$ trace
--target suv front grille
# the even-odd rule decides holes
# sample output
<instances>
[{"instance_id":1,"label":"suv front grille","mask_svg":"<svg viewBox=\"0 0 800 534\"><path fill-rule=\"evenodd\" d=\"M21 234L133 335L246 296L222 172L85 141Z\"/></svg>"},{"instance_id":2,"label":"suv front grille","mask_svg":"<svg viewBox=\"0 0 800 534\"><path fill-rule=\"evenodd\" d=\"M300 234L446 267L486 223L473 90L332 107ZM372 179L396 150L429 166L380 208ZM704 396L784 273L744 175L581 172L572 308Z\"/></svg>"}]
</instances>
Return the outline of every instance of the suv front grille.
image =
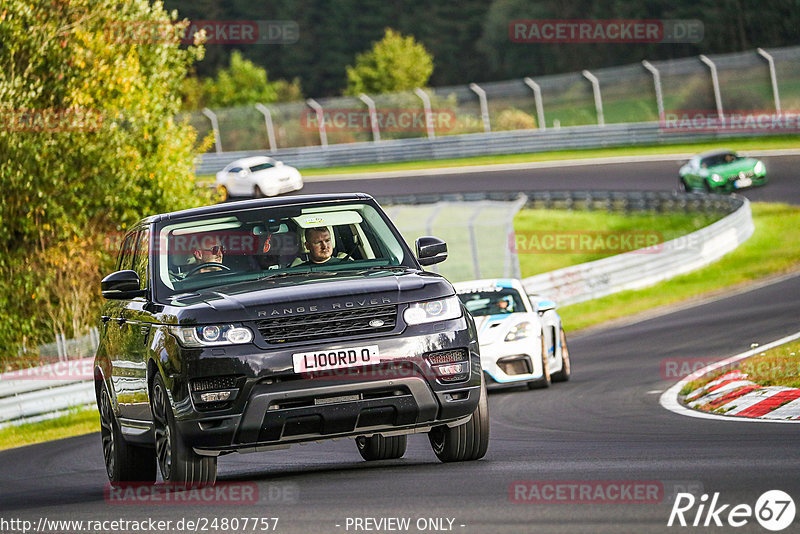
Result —
<instances>
[{"instance_id":1,"label":"suv front grille","mask_svg":"<svg viewBox=\"0 0 800 534\"><path fill-rule=\"evenodd\" d=\"M397 305L392 305L309 314L296 316L267 319L257 322L257 328L267 343L274 344L320 339L326 339L357 335L383 333L394 330L397 319Z\"/></svg>"}]
</instances>

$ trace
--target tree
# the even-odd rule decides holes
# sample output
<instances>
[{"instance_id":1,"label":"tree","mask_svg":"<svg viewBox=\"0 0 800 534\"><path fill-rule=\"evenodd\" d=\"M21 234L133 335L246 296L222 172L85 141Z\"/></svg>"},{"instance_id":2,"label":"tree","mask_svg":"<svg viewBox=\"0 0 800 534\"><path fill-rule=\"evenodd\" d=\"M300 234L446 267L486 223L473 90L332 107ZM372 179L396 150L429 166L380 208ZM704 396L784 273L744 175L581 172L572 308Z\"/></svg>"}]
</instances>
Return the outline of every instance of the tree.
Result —
<instances>
[{"instance_id":1,"label":"tree","mask_svg":"<svg viewBox=\"0 0 800 534\"><path fill-rule=\"evenodd\" d=\"M346 94L355 95L362 93L375 94L408 90L426 85L433 71L433 59L423 46L415 41L413 37L405 37L391 29L387 28L382 40L375 43L370 51L357 55L355 67L348 66L346 70L348 82Z\"/></svg>"},{"instance_id":2,"label":"tree","mask_svg":"<svg viewBox=\"0 0 800 534\"><path fill-rule=\"evenodd\" d=\"M27 338L29 345L52 339L53 329L71 335L87 325L86 316L96 321L100 275L113 267L115 233L122 232L141 216L195 206L202 201L195 192L194 173L196 133L188 124L173 120L180 108L179 86L191 64L202 56L202 47L181 45L182 28L158 4L143 0L5 0L0 15L0 149L3 159L0 174L0 275L7 282L0 286L0 343L5 349L0 361L17 354L14 348ZM57 289L69 284L68 292L78 291L82 303L90 302L91 313L73 323L74 313L47 320L49 310L69 309L75 297ZM87 279L90 291L66 282Z\"/></svg>"},{"instance_id":3,"label":"tree","mask_svg":"<svg viewBox=\"0 0 800 534\"><path fill-rule=\"evenodd\" d=\"M229 67L218 72L216 79L208 78L202 81L195 78L186 78L183 87L184 108L189 109L199 109L205 107L230 107L250 104L300 100L302 95L297 78L291 83L284 80L268 81L267 71L246 59L237 50L231 54Z\"/></svg>"}]
</instances>

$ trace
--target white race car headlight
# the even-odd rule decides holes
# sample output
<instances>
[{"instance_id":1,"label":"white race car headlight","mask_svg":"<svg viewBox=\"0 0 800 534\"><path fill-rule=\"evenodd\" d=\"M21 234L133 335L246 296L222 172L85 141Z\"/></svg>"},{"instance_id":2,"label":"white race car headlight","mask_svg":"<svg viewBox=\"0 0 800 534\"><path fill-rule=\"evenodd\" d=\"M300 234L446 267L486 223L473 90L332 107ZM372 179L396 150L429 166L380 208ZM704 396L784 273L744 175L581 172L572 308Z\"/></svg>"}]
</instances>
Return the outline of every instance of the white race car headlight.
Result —
<instances>
[{"instance_id":1,"label":"white race car headlight","mask_svg":"<svg viewBox=\"0 0 800 534\"><path fill-rule=\"evenodd\" d=\"M504 341L509 342L524 339L534 334L534 330L530 322L523 322L518 324L511 328L505 337Z\"/></svg>"},{"instance_id":2,"label":"white race car headlight","mask_svg":"<svg viewBox=\"0 0 800 534\"><path fill-rule=\"evenodd\" d=\"M759 175L764 173L765 171L765 167L763 163L764 162L758 161L754 167L754 174Z\"/></svg>"},{"instance_id":3,"label":"white race car headlight","mask_svg":"<svg viewBox=\"0 0 800 534\"><path fill-rule=\"evenodd\" d=\"M405 322L409 325L415 325L459 318L462 314L460 301L457 296L447 297L447 298L415 303L411 304L404 312L403 317Z\"/></svg>"},{"instance_id":4,"label":"white race car headlight","mask_svg":"<svg viewBox=\"0 0 800 534\"><path fill-rule=\"evenodd\" d=\"M196 347L243 344L250 343L253 339L253 333L249 328L232 325L212 325L187 327L173 326L169 327L171 333L176 336L181 344L186 347Z\"/></svg>"}]
</instances>

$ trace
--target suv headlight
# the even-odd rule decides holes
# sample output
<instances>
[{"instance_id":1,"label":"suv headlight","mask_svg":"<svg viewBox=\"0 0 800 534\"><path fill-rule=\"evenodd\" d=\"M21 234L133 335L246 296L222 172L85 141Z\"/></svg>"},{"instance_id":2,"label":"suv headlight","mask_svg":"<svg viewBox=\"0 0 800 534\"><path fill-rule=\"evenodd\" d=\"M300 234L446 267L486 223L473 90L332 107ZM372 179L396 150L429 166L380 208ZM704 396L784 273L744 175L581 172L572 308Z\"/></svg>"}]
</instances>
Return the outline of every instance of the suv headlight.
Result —
<instances>
[{"instance_id":1,"label":"suv headlight","mask_svg":"<svg viewBox=\"0 0 800 534\"><path fill-rule=\"evenodd\" d=\"M248 328L229 324L227 325L217 325L195 326L190 327L170 326L169 329L172 334L176 336L182 345L188 347L196 347L226 345L243 344L250 343L253 339L253 332Z\"/></svg>"},{"instance_id":2,"label":"suv headlight","mask_svg":"<svg viewBox=\"0 0 800 534\"><path fill-rule=\"evenodd\" d=\"M411 304L404 312L403 317L405 321L408 325L413 325L459 318L462 314L460 301L457 296L453 296L445 298Z\"/></svg>"},{"instance_id":3,"label":"suv headlight","mask_svg":"<svg viewBox=\"0 0 800 534\"><path fill-rule=\"evenodd\" d=\"M507 342L515 341L527 338L533 334L533 329L531 323L527 322L523 322L518 324L511 328L503 340Z\"/></svg>"}]
</instances>

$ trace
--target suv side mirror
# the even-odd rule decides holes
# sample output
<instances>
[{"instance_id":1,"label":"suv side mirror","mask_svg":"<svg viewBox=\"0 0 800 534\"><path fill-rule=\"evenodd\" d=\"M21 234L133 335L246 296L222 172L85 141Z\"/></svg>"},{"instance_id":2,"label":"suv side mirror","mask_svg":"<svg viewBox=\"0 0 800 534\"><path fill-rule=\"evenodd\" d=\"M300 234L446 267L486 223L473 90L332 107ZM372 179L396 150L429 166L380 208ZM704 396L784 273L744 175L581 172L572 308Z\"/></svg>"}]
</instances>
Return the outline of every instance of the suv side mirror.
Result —
<instances>
[{"instance_id":1,"label":"suv side mirror","mask_svg":"<svg viewBox=\"0 0 800 534\"><path fill-rule=\"evenodd\" d=\"M101 280L101 291L104 298L112 300L116 300L131 299L137 297L144 296L145 291L140 289L140 280L138 274L132 270L123 270L112 273Z\"/></svg>"},{"instance_id":2,"label":"suv side mirror","mask_svg":"<svg viewBox=\"0 0 800 534\"><path fill-rule=\"evenodd\" d=\"M416 242L417 257L420 264L424 266L436 264L444 261L447 257L447 247L446 242L435 237L425 236L417 239Z\"/></svg>"}]
</instances>

